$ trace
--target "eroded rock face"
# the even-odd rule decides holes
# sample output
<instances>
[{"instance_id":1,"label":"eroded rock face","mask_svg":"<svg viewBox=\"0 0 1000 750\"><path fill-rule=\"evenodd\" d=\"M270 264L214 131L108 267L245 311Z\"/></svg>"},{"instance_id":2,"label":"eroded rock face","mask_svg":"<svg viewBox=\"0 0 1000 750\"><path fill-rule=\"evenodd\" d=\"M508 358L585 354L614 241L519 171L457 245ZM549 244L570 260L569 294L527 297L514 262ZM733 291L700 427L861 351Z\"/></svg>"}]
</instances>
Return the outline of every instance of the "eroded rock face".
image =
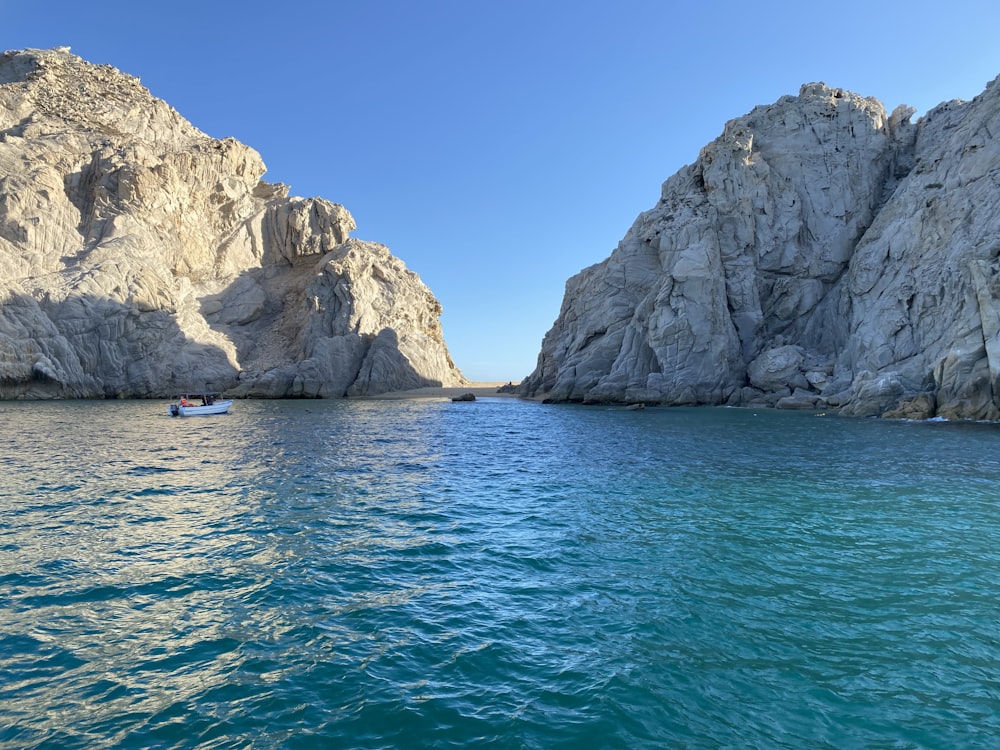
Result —
<instances>
[{"instance_id":1,"label":"eroded rock face","mask_svg":"<svg viewBox=\"0 0 1000 750\"><path fill-rule=\"evenodd\" d=\"M286 186L261 182L265 167L256 151L232 139L210 139L142 87L138 80L107 66L91 65L63 49L11 51L0 55L0 398L77 397L164 397L182 389L206 387L240 395L279 397L332 397L366 395L427 385L459 386L466 382L449 357L439 324L440 305L423 283L383 246L349 238L355 222L345 207L323 200L288 197Z\"/></svg>"},{"instance_id":2,"label":"eroded rock face","mask_svg":"<svg viewBox=\"0 0 1000 750\"><path fill-rule=\"evenodd\" d=\"M915 414L980 419L1000 419L1000 144L1000 87L994 83L972 102L943 104L912 125L913 110L901 106L889 117L880 102L817 83L727 124L721 136L703 149L697 161L664 182L660 202L638 218L610 258L570 279L559 318L544 339L536 370L523 382L521 393L561 400L836 408L851 416Z\"/></svg>"}]
</instances>

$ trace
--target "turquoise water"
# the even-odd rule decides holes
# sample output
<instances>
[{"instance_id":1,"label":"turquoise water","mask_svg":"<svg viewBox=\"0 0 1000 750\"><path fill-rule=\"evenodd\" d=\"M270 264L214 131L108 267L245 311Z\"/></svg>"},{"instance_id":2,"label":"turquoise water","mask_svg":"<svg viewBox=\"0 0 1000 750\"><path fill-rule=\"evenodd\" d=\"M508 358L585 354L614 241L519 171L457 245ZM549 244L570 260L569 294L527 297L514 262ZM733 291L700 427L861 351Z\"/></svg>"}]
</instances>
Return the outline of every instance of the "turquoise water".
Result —
<instances>
[{"instance_id":1,"label":"turquoise water","mask_svg":"<svg viewBox=\"0 0 1000 750\"><path fill-rule=\"evenodd\" d=\"M1000 427L980 424L884 422L766 411L555 406L497 398L476 401L238 402L228 417L170 419L159 402L0 403L0 748L982 748L1000 744Z\"/></svg>"}]
</instances>

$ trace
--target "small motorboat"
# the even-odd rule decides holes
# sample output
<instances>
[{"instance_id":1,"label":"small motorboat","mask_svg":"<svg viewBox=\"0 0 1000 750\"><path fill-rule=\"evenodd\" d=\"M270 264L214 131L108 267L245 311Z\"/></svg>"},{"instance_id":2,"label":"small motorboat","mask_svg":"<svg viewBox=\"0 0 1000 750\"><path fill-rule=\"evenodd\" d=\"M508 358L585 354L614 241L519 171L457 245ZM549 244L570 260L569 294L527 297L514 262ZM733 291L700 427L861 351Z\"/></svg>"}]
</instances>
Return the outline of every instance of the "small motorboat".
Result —
<instances>
[{"instance_id":1,"label":"small motorboat","mask_svg":"<svg viewBox=\"0 0 1000 750\"><path fill-rule=\"evenodd\" d=\"M172 416L205 416L219 414L227 414L232 405L232 401L219 398L218 394L212 393L202 393L200 394L183 394L179 396L177 401L168 405L168 413Z\"/></svg>"}]
</instances>

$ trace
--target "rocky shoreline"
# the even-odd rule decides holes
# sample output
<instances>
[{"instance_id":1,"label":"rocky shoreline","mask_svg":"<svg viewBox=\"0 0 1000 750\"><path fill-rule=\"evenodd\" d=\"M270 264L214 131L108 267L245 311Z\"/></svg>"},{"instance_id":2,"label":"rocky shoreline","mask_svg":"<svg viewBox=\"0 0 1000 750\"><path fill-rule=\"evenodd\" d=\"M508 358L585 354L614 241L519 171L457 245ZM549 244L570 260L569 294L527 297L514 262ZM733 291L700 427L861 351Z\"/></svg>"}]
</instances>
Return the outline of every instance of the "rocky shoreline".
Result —
<instances>
[{"instance_id":1,"label":"rocky shoreline","mask_svg":"<svg viewBox=\"0 0 1000 750\"><path fill-rule=\"evenodd\" d=\"M550 402L733 406L834 410L847 416L1000 420L1000 111L1000 86L995 81L971 102L944 102L914 122L914 109L902 105L889 113L880 101L817 82L727 123L721 134L662 186L658 202L638 218L609 257L569 279L559 316L543 340L536 369L519 384L470 384L452 360L442 334L441 305L424 283L383 245L353 239L354 219L344 206L319 198L290 197L287 185L265 183L262 156L234 139L209 138L129 75L58 49L0 53L0 399L164 398L186 389L224 391L236 398L441 398L517 396Z\"/></svg>"}]
</instances>

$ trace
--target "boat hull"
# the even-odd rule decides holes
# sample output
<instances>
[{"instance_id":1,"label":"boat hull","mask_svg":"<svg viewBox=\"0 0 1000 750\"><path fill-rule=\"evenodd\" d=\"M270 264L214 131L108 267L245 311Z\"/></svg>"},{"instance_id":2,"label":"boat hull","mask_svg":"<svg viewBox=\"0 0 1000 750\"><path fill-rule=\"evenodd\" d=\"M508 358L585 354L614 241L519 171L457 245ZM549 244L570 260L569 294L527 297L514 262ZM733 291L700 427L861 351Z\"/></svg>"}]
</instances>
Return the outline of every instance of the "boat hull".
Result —
<instances>
[{"instance_id":1,"label":"boat hull","mask_svg":"<svg viewBox=\"0 0 1000 750\"><path fill-rule=\"evenodd\" d=\"M207 416L219 414L227 414L232 404L231 400L219 401L209 405L202 405L182 406L178 404L171 404L168 408L168 413L172 416L190 417L193 416Z\"/></svg>"}]
</instances>

